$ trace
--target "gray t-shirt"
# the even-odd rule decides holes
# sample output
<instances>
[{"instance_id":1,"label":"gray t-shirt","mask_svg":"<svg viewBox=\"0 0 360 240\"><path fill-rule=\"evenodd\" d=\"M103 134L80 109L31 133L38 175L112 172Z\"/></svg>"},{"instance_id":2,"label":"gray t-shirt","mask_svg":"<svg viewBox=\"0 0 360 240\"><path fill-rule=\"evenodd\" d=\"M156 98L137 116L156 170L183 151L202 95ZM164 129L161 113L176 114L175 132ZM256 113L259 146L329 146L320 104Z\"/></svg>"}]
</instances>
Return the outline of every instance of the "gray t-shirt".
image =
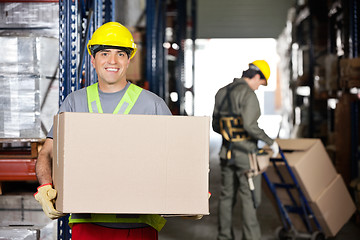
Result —
<instances>
[{"instance_id":1,"label":"gray t-shirt","mask_svg":"<svg viewBox=\"0 0 360 240\"><path fill-rule=\"evenodd\" d=\"M156 115L172 115L168 107L162 98L151 92L147 90L143 89L136 102L128 114ZM89 112L86 88L83 88L71 93L66 97L59 110L59 112ZM130 84L129 81L123 90L116 92L112 93L108 93L102 92L99 88L99 95L102 108L104 113L112 113L124 95ZM49 138L53 138L53 132L51 128L47 136Z\"/></svg>"}]
</instances>

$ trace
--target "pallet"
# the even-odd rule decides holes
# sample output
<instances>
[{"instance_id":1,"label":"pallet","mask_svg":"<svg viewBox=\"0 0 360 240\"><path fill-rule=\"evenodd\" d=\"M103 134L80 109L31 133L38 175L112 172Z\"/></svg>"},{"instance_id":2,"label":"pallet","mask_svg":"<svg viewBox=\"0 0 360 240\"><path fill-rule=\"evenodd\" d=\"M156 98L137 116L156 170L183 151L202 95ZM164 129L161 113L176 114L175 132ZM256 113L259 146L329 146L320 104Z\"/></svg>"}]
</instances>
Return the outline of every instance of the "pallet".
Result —
<instances>
[{"instance_id":1,"label":"pallet","mask_svg":"<svg viewBox=\"0 0 360 240\"><path fill-rule=\"evenodd\" d=\"M43 139L0 139L0 159L33 159L38 157L38 153L44 141Z\"/></svg>"},{"instance_id":2,"label":"pallet","mask_svg":"<svg viewBox=\"0 0 360 240\"><path fill-rule=\"evenodd\" d=\"M37 181L35 167L37 157L42 145L45 141L42 139L0 139L0 196L2 193L2 186L5 182L10 181Z\"/></svg>"}]
</instances>

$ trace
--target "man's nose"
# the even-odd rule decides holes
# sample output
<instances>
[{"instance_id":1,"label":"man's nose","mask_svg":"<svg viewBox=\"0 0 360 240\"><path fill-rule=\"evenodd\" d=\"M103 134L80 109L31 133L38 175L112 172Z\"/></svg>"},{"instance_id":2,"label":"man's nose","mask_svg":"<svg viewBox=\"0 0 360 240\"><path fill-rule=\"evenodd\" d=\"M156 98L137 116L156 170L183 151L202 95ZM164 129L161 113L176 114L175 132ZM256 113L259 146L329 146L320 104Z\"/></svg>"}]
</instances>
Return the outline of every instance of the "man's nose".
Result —
<instances>
[{"instance_id":1,"label":"man's nose","mask_svg":"<svg viewBox=\"0 0 360 240\"><path fill-rule=\"evenodd\" d=\"M116 55L114 54L110 54L108 60L108 62L112 64L116 63Z\"/></svg>"}]
</instances>

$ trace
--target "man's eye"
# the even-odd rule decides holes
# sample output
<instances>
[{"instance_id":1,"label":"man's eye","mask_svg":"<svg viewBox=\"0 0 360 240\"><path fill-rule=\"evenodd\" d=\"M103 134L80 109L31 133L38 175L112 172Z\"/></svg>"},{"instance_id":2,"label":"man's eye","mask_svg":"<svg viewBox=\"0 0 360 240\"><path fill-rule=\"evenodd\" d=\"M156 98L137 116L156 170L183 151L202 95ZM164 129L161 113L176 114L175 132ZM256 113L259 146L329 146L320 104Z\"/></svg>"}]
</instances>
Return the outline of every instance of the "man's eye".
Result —
<instances>
[{"instance_id":1,"label":"man's eye","mask_svg":"<svg viewBox=\"0 0 360 240\"><path fill-rule=\"evenodd\" d=\"M123 53L119 53L119 57L120 55L121 57L126 55Z\"/></svg>"}]
</instances>

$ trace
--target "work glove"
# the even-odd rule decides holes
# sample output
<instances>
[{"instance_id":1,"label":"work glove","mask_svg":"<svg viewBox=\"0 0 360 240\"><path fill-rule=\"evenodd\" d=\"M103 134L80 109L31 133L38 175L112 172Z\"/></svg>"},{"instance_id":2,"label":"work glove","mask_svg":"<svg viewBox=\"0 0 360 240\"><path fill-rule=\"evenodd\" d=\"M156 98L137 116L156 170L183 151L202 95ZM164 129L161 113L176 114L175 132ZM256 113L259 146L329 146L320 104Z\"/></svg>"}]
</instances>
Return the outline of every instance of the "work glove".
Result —
<instances>
[{"instance_id":1,"label":"work glove","mask_svg":"<svg viewBox=\"0 0 360 240\"><path fill-rule=\"evenodd\" d=\"M272 158L274 158L278 155L279 151L279 146L275 140L272 145L270 147L273 153L272 156Z\"/></svg>"},{"instance_id":2,"label":"work glove","mask_svg":"<svg viewBox=\"0 0 360 240\"><path fill-rule=\"evenodd\" d=\"M51 219L56 219L66 215L58 211L54 208L55 199L57 194L57 191L53 188L51 183L47 183L49 184L44 184L38 187L37 191L34 195L35 199L40 203L45 214Z\"/></svg>"}]
</instances>

